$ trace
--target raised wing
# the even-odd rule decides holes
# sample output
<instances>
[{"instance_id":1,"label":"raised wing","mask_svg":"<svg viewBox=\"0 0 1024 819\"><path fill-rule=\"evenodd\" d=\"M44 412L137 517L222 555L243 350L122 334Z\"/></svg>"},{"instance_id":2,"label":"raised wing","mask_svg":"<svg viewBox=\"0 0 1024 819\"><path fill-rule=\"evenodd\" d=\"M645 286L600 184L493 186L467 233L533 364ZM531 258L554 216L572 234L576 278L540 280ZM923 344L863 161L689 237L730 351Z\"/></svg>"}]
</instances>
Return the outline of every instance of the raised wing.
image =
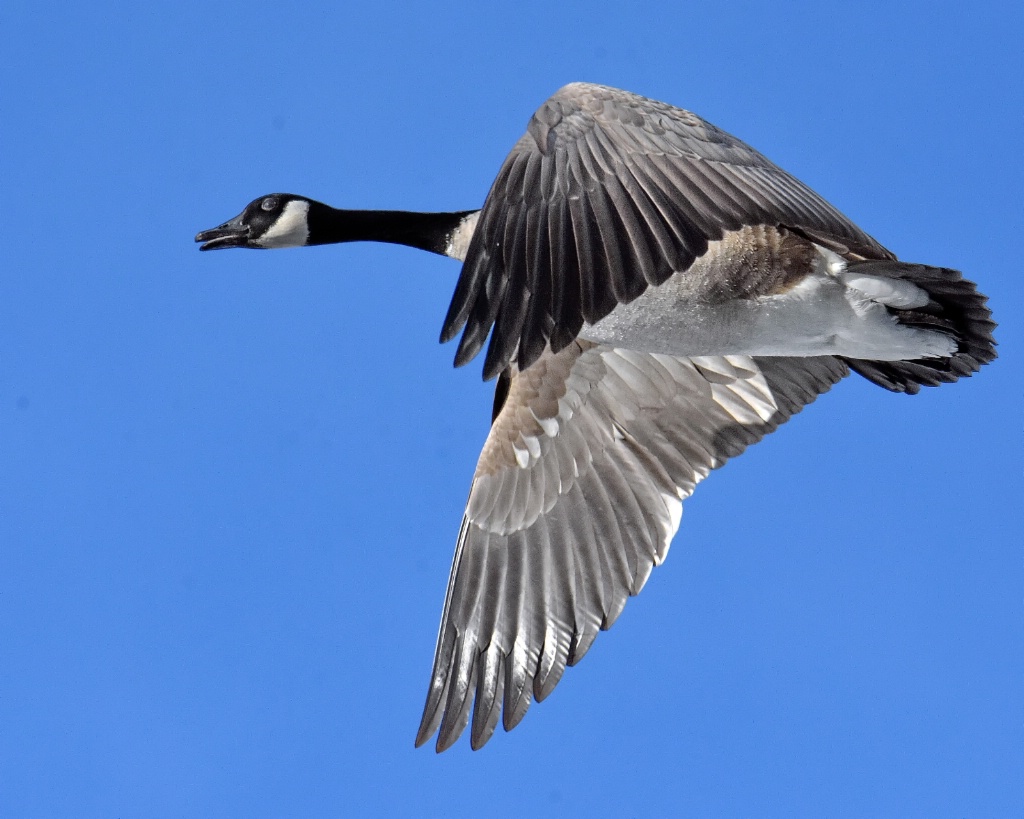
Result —
<instances>
[{"instance_id":1,"label":"raised wing","mask_svg":"<svg viewBox=\"0 0 1024 819\"><path fill-rule=\"evenodd\" d=\"M774 429L848 373L847 366L836 358L669 357L576 341L556 354L548 351L525 372L513 371L509 392L481 453L458 541L441 624L430 689L417 740L420 746L439 729L438 752L452 745L472 718L471 746L478 749L491 737L501 713L506 731L520 722L533 698L541 700L555 687L564 670L584 657L599 630L610 628L630 595L638 594L654 565L660 564L678 527L684 499L708 473Z\"/></svg>"},{"instance_id":2,"label":"raised wing","mask_svg":"<svg viewBox=\"0 0 1024 819\"><path fill-rule=\"evenodd\" d=\"M447 342L465 328L455 357L458 366L475 356L494 327L484 366L484 378L494 377L515 360L522 371L539 358L548 343L556 353L576 338L584 323L594 324L614 308L687 267L726 231L753 224L787 225L867 258L895 257L807 187L742 142L687 111L623 91L579 82L562 88L536 111L524 135L506 159L485 201L440 337Z\"/></svg>"}]
</instances>

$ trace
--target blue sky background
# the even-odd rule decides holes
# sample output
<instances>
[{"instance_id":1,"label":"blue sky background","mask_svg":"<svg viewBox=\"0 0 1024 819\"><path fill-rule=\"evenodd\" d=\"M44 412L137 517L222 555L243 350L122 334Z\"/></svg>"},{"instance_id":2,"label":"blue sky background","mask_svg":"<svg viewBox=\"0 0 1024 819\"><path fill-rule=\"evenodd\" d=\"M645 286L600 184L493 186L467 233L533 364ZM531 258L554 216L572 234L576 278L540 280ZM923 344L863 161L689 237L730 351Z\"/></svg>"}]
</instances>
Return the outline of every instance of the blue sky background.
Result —
<instances>
[{"instance_id":1,"label":"blue sky background","mask_svg":"<svg viewBox=\"0 0 1024 819\"><path fill-rule=\"evenodd\" d=\"M4 0L0 15L0 579L0 815L18 817L491 815L684 816L1011 816L1024 812L1024 573L1021 546L1022 159L1022 15L1020 3L474 3L470 4L48 3ZM600 81L689 108L749 142L824 195L904 259L959 268L982 285L999 320L1000 359L976 377L908 399L853 377L697 489L668 560L612 629L519 728L472 754L465 739L446 755L413 749L454 542L492 399L477 362L453 371L454 348L436 342L459 265L407 248L368 245L199 255L191 239L263 193L285 189L347 207L453 210L476 207L533 110L562 83Z\"/></svg>"}]
</instances>

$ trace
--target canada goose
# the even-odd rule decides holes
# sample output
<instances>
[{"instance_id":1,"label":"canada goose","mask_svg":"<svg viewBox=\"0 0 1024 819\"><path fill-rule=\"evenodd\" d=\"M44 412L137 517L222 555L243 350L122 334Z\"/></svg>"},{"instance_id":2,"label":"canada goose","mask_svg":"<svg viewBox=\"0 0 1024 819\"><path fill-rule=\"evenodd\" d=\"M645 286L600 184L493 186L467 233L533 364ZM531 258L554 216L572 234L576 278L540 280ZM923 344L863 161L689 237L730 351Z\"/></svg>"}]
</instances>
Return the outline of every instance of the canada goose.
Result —
<instances>
[{"instance_id":1,"label":"canada goose","mask_svg":"<svg viewBox=\"0 0 1024 819\"><path fill-rule=\"evenodd\" d=\"M610 88L576 82L561 89L540 107L505 161L481 210L443 213L338 210L300 196L276 193L256 199L237 217L196 237L203 250L231 247L274 248L363 240L406 244L464 261L440 337L445 342L463 332L454 363L463 365L477 354L490 334L483 375L498 378L492 425L478 462L449 580L428 696L416 743L424 743L438 730L437 751L451 747L472 718L471 745L476 750L491 737L501 713L506 731L518 724L532 700L548 696L566 668L578 662L665 557L686 499L702 477L770 432L853 370L888 390L910 393L971 374L996 357L987 300L956 270L904 263L804 185L740 141L686 110Z\"/></svg>"}]
</instances>

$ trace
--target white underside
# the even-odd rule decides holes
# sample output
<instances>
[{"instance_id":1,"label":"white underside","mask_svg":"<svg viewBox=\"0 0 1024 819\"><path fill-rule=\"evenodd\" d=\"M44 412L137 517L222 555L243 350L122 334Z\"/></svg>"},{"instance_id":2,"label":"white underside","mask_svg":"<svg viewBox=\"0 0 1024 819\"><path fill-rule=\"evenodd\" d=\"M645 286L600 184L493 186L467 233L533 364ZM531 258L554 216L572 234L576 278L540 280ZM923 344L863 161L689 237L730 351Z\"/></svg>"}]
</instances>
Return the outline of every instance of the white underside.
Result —
<instances>
[{"instance_id":1,"label":"white underside","mask_svg":"<svg viewBox=\"0 0 1024 819\"><path fill-rule=\"evenodd\" d=\"M579 336L588 340L641 351L677 355L724 355L801 356L836 355L869 360L901 360L951 356L956 350L956 341L943 333L900 325L885 307L914 308L928 303L927 293L906 280L848 272L842 258L820 247L820 258L814 272L783 294L709 304L696 302L681 285L683 273L656 287L651 287L632 303L621 305L597 324L585 326Z\"/></svg>"}]
</instances>

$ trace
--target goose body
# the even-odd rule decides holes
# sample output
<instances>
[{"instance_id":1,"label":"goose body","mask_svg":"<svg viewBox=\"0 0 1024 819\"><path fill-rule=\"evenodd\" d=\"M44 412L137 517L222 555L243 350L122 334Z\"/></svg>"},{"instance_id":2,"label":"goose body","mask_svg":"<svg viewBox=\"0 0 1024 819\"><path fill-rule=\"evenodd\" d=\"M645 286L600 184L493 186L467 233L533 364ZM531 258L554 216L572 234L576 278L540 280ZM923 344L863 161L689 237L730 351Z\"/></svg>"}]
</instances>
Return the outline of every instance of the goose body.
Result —
<instances>
[{"instance_id":1,"label":"goose body","mask_svg":"<svg viewBox=\"0 0 1024 819\"><path fill-rule=\"evenodd\" d=\"M903 262L805 186L750 147L689 112L616 89L580 83L565 86L541 106L505 161L481 210L435 213L339 210L298 195L272 194L253 201L238 217L196 236L203 250L227 247L273 248L363 240L400 243L456 258L464 264L441 334L442 342L461 334L455 362L464 365L487 345L483 374L498 378L492 427L480 455L457 544L418 744L438 733L437 748L444 751L472 721L471 744L477 749L490 738L500 718L507 731L586 653L599 630L608 628L665 555L679 525L683 501L706 474L764 436L853 370L882 387L907 394L969 375L995 357L991 316L975 286L953 270Z\"/></svg>"},{"instance_id":2,"label":"goose body","mask_svg":"<svg viewBox=\"0 0 1024 819\"><path fill-rule=\"evenodd\" d=\"M887 308L911 309L928 305L929 293L911 282L882 275L858 274L837 254L810 242L794 240L785 230L760 226L731 232L720 241L710 242L706 253L694 261L685 275L670 277L662 286L649 288L632 302L620 306L593 325L584 325L579 337L633 350L686 356L722 354L773 356L840 355L859 359L892 360L947 357L956 353L956 341L946 333L905 326L893 320ZM746 290L753 281L760 285L753 294Z\"/></svg>"}]
</instances>

